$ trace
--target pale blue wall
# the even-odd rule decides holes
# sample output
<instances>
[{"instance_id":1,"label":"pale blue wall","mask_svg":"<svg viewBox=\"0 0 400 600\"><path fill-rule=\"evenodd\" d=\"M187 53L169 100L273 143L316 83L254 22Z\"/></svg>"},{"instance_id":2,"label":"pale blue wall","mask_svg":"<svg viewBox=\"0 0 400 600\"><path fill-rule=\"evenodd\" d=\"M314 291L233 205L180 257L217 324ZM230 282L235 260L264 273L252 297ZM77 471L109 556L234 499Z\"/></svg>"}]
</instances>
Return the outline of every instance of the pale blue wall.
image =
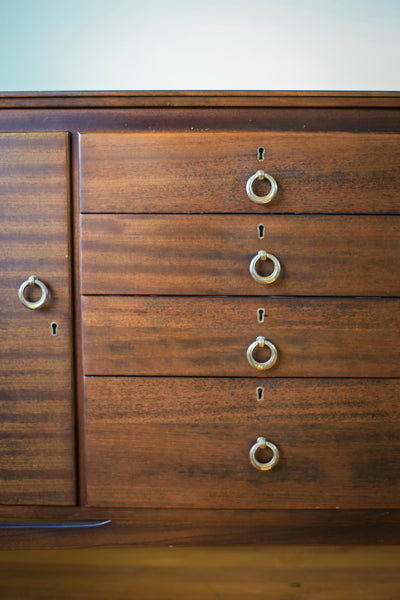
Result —
<instances>
[{"instance_id":1,"label":"pale blue wall","mask_svg":"<svg viewBox=\"0 0 400 600\"><path fill-rule=\"evenodd\" d=\"M314 0L169 0L130 0L1 0L0 15L0 91L46 90L249 89L400 90L400 0Z\"/></svg>"}]
</instances>

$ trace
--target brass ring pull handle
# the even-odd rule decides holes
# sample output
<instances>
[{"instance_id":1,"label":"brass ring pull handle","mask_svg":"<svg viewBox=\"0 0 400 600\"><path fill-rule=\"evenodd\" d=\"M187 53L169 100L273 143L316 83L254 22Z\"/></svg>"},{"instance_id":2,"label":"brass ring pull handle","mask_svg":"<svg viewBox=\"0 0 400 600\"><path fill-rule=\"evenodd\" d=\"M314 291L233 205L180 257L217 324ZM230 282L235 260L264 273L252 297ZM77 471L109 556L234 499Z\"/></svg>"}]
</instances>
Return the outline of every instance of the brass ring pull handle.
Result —
<instances>
[{"instance_id":1,"label":"brass ring pull handle","mask_svg":"<svg viewBox=\"0 0 400 600\"><path fill-rule=\"evenodd\" d=\"M251 366L259 370L264 370L269 369L276 363L278 356L278 352L276 346L265 338L259 335L256 340L252 343L250 345L247 350L247 359ZM253 355L254 350L258 347L263 347L266 346L271 350L271 355L269 359L265 362L261 363L256 360Z\"/></svg>"},{"instance_id":2,"label":"brass ring pull handle","mask_svg":"<svg viewBox=\"0 0 400 600\"><path fill-rule=\"evenodd\" d=\"M260 283L267 284L271 284L277 280L281 272L281 265L279 260L273 255L261 249L256 256L254 256L250 263L250 268L249 266L250 273L254 280ZM271 274L267 276L262 276L258 273L256 268L259 260L264 261L268 259L273 262L274 268Z\"/></svg>"},{"instance_id":3,"label":"brass ring pull handle","mask_svg":"<svg viewBox=\"0 0 400 600\"><path fill-rule=\"evenodd\" d=\"M273 443L268 441L263 437L258 437L256 443L252 447L249 452L249 456L251 464L257 469L264 471L270 470L278 464L279 460L279 451L277 447ZM256 457L256 452L261 448L269 448L272 452L272 458L267 462L260 462Z\"/></svg>"},{"instance_id":4,"label":"brass ring pull handle","mask_svg":"<svg viewBox=\"0 0 400 600\"><path fill-rule=\"evenodd\" d=\"M32 275L25 281L21 285L19 289L18 295L21 302L24 306L30 309L35 310L42 307L46 301L48 297L48 289L45 284L34 275ZM42 294L39 300L35 302L31 302L26 299L24 293L26 288L31 285L36 285L42 290Z\"/></svg>"},{"instance_id":5,"label":"brass ring pull handle","mask_svg":"<svg viewBox=\"0 0 400 600\"><path fill-rule=\"evenodd\" d=\"M262 170L258 170L255 174L248 179L246 186L246 191L249 198L253 201L259 204L265 204L270 202L276 195L278 190L278 186L276 180L270 175ZM269 193L265 196L259 196L254 193L253 188L253 184L256 179L267 179L271 186Z\"/></svg>"}]
</instances>

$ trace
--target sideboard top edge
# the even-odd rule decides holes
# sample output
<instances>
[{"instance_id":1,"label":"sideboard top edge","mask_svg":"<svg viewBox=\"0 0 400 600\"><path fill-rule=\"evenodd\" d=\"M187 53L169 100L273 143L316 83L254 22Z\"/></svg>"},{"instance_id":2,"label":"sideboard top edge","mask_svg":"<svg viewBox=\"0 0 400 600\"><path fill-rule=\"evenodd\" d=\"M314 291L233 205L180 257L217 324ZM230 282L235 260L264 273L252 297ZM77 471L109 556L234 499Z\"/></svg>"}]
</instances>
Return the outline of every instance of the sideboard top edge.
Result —
<instances>
[{"instance_id":1,"label":"sideboard top edge","mask_svg":"<svg viewBox=\"0 0 400 600\"><path fill-rule=\"evenodd\" d=\"M180 108L191 107L212 108L225 107L246 108L250 107L259 108L302 108L306 107L317 108L400 108L400 92L396 91L342 91L184 91L101 91L95 92L59 91L57 92L0 92L0 108L157 108Z\"/></svg>"}]
</instances>

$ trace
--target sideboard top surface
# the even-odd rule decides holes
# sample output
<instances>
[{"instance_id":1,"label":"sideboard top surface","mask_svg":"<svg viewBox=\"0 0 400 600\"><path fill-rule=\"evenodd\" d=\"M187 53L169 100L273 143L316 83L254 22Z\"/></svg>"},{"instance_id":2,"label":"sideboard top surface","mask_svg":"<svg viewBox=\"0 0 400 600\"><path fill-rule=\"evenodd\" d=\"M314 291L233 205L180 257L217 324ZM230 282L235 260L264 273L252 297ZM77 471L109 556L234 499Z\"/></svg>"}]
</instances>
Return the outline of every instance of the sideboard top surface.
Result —
<instances>
[{"instance_id":1,"label":"sideboard top surface","mask_svg":"<svg viewBox=\"0 0 400 600\"><path fill-rule=\"evenodd\" d=\"M174 107L258 107L262 108L271 107L279 108L320 107L335 107L396 108L400 107L400 91L384 91L380 92L364 91L345 92L335 91L191 91L68 91L46 92L0 92L0 108L77 108L81 107L90 108L163 107L167 108Z\"/></svg>"}]
</instances>

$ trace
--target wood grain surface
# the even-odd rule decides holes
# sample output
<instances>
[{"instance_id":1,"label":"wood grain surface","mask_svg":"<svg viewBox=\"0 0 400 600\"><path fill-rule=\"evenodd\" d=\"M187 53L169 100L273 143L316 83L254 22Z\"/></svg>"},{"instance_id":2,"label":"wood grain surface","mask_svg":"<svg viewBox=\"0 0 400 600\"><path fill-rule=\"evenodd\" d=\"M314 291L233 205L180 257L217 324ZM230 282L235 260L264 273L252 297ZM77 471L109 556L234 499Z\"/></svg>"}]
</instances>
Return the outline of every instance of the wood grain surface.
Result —
<instances>
[{"instance_id":1,"label":"wood grain surface","mask_svg":"<svg viewBox=\"0 0 400 600\"><path fill-rule=\"evenodd\" d=\"M82 266L82 293L88 294L257 295L400 296L400 218L393 216L333 216L227 215L81 215ZM278 256L282 269L279 280L269 285L257 283L249 274L249 263L260 249ZM269 274L272 269L272 261L258 261L257 268L261 274Z\"/></svg>"},{"instance_id":2,"label":"wood grain surface","mask_svg":"<svg viewBox=\"0 0 400 600\"><path fill-rule=\"evenodd\" d=\"M399 131L398 109L394 107L382 108L365 107L361 111L356 98L351 98L345 107L317 108L295 107L290 110L282 106L249 108L220 107L216 110L197 107L172 108L142 107L130 108L94 107L90 109L67 106L56 109L46 108L46 101L33 110L13 107L13 100L5 100L9 105L8 110L0 110L0 131L69 131L74 134L78 132L112 131L117 132L182 131L225 131L229 130L250 132L267 131L329 132L376 133L391 133ZM29 100L22 100L29 106ZM397 107L400 99L396 98Z\"/></svg>"},{"instance_id":3,"label":"wood grain surface","mask_svg":"<svg viewBox=\"0 0 400 600\"><path fill-rule=\"evenodd\" d=\"M166 297L83 296L84 352L84 372L89 375L149 375L260 376L319 377L395 377L399 375L400 353L400 321L399 300L395 299L278 298ZM247 362L246 351L258 336L264 336L278 348L278 361L272 369L258 372ZM268 359L266 353L255 351L254 355L260 362ZM259 307L265 310L264 323L258 323Z\"/></svg>"},{"instance_id":4,"label":"wood grain surface","mask_svg":"<svg viewBox=\"0 0 400 600\"><path fill-rule=\"evenodd\" d=\"M141 213L164 213L229 212L270 214L274 213L399 213L397 191L400 184L400 146L396 134L378 134L265 132L253 133L212 132L170 133L85 133L80 136L80 195L82 212ZM268 205L260 205L250 200L246 193L246 181L260 168L276 178L279 193ZM258 162L257 147L265 147L265 161ZM259 195L267 193L265 186L254 187Z\"/></svg>"},{"instance_id":5,"label":"wood grain surface","mask_svg":"<svg viewBox=\"0 0 400 600\"><path fill-rule=\"evenodd\" d=\"M316 108L347 107L368 108L398 108L400 104L400 93L392 91L240 91L180 91L99 91L17 92L0 92L0 107L9 109L16 108L24 108L39 109L43 107L63 109L80 108L116 108L157 107L165 109L175 107L175 109L199 106L211 108L272 107L296 108L301 107Z\"/></svg>"},{"instance_id":6,"label":"wood grain surface","mask_svg":"<svg viewBox=\"0 0 400 600\"><path fill-rule=\"evenodd\" d=\"M106 600L112 599L161 600L248 600L252 598L266 598L272 600L395 600L400 594L399 547L359 547L326 546L308 547L301 545L294 548L281 546L252 546L225 548L133 548L100 550L96 549L1 552L0 557L0 589L3 600L52 600L56 598L60 600Z\"/></svg>"},{"instance_id":7,"label":"wood grain surface","mask_svg":"<svg viewBox=\"0 0 400 600\"><path fill-rule=\"evenodd\" d=\"M346 545L363 544L399 544L400 536L399 510L392 510L298 509L189 509L94 507L41 507L1 506L0 510L4 516L8 512L11 518L31 518L98 519L111 518L112 522L102 527L53 529L0 529L0 549L58 548L136 546L166 546L171 544L181 546L206 545L219 546L253 544L298 544L302 545L319 544L342 544Z\"/></svg>"},{"instance_id":8,"label":"wood grain surface","mask_svg":"<svg viewBox=\"0 0 400 600\"><path fill-rule=\"evenodd\" d=\"M72 373L72 331L70 281L67 135L63 133L0 134L0 214L1 220L0 287L1 349L0 375L0 503L23 504L72 504L75 500ZM49 300L42 309L30 310L24 307L18 297L19 286L32 274L37 275L49 287ZM58 336L52 337L50 325L53 321L58 324Z\"/></svg>"},{"instance_id":9,"label":"wood grain surface","mask_svg":"<svg viewBox=\"0 0 400 600\"><path fill-rule=\"evenodd\" d=\"M86 377L88 504L94 506L117 506L231 508L391 508L399 506L400 445L399 424L400 381L394 380L274 379L263 383L264 400L259 401L257 394L258 379L138 378L112 378ZM279 464L267 473L256 470L249 462L249 450L260 435L277 445L280 453ZM270 455L257 456L262 461L269 460Z\"/></svg>"}]
</instances>

